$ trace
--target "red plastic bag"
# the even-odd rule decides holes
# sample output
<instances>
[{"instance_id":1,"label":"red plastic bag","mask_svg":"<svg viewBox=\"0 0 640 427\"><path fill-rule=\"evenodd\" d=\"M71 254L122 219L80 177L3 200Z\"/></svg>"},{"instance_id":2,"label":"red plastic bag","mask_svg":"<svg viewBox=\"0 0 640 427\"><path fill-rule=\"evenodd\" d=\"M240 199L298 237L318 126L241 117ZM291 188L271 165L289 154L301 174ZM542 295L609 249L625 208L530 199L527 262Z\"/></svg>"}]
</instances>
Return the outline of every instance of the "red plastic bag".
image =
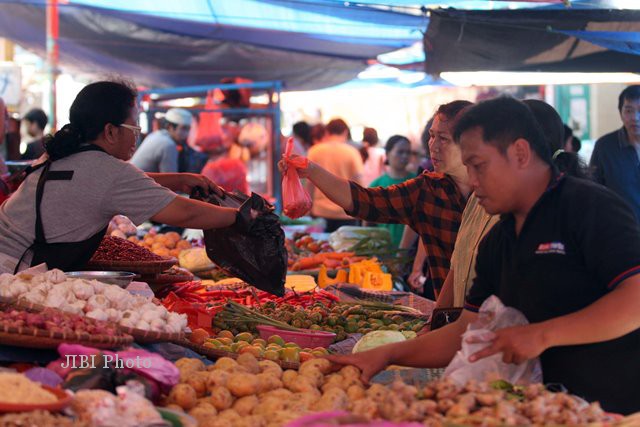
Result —
<instances>
[{"instance_id":1,"label":"red plastic bag","mask_svg":"<svg viewBox=\"0 0 640 427\"><path fill-rule=\"evenodd\" d=\"M205 112L200 112L197 127L197 133L195 137L195 145L201 148L203 151L208 152L217 151L223 145L223 133L220 122L222 118L222 112L218 111L203 111ZM214 91L209 91L206 98L205 105L205 110L213 110L221 108L215 102L216 95Z\"/></svg>"},{"instance_id":2,"label":"red plastic bag","mask_svg":"<svg viewBox=\"0 0 640 427\"><path fill-rule=\"evenodd\" d=\"M207 163L204 167L201 173L210 179L225 190L229 192L239 191L245 194L249 195L250 191L247 179L247 169L244 163L240 159L222 158Z\"/></svg>"},{"instance_id":3,"label":"red plastic bag","mask_svg":"<svg viewBox=\"0 0 640 427\"><path fill-rule=\"evenodd\" d=\"M308 193L302 185L296 168L305 168L308 164L308 159L303 157L290 158L293 148L293 138L288 138L284 158L288 166L287 171L282 180L283 208L284 214L293 219L301 217L311 210L312 205L312 201Z\"/></svg>"}]
</instances>

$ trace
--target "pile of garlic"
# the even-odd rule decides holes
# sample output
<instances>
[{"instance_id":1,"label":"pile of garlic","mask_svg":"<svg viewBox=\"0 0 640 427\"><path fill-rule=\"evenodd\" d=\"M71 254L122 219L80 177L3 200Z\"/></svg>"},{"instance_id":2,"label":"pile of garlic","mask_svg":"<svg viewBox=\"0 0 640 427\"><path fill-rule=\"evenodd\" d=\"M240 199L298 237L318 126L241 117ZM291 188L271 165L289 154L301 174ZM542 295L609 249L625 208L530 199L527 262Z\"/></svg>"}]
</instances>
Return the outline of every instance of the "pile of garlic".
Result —
<instances>
[{"instance_id":1,"label":"pile of garlic","mask_svg":"<svg viewBox=\"0 0 640 427\"><path fill-rule=\"evenodd\" d=\"M41 274L34 275L20 274L16 275L0 274L0 297L24 300L31 303L59 309L66 312L82 315L98 320L114 322L123 326L146 330L171 333L176 333L184 331L187 325L187 315L170 312L163 306L154 304L147 298L137 295L133 295L116 285L106 284L95 280L73 279L69 278L60 270L54 269Z\"/></svg>"}]
</instances>

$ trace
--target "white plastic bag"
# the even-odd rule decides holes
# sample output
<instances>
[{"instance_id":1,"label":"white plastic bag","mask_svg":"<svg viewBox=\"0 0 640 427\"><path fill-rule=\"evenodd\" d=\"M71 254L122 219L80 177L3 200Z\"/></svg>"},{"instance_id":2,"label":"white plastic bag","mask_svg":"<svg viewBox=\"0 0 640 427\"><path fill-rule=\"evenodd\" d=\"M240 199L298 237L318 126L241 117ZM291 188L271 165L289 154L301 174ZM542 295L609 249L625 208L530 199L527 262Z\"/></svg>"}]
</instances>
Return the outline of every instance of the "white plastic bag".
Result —
<instances>
[{"instance_id":1,"label":"white plastic bag","mask_svg":"<svg viewBox=\"0 0 640 427\"><path fill-rule=\"evenodd\" d=\"M469 357L487 346L487 342L473 343L466 342L471 337L490 337L494 331L509 327L526 325L529 323L524 314L513 308L504 306L498 297L492 295L484 302L480 308L478 319L467 327L466 331L462 336L462 346L445 371L444 376L449 377L462 386L472 379L479 381L501 379L513 384L542 383L542 369L538 358L529 360L519 365L502 362L503 353L498 353L474 362L469 362Z\"/></svg>"}]
</instances>

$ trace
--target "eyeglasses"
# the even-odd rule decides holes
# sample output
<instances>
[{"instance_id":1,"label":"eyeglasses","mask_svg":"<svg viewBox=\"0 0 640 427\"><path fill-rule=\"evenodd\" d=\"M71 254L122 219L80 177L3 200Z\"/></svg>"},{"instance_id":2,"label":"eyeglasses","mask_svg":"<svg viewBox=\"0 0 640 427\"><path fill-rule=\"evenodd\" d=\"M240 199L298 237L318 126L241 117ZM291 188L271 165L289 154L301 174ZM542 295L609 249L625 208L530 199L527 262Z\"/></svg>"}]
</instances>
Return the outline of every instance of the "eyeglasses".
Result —
<instances>
[{"instance_id":1,"label":"eyeglasses","mask_svg":"<svg viewBox=\"0 0 640 427\"><path fill-rule=\"evenodd\" d=\"M141 132L141 127L139 126L124 124L122 124L118 126L121 127L131 130L134 134L135 138L137 138L140 136Z\"/></svg>"}]
</instances>

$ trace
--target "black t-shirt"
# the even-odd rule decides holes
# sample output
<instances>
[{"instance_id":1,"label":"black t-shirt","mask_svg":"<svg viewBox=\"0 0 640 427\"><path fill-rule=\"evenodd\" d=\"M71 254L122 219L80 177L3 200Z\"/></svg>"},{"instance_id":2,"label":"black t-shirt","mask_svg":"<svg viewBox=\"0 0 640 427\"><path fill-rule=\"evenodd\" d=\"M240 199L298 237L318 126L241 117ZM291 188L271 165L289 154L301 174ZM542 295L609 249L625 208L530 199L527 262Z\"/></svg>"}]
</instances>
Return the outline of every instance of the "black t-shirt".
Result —
<instances>
[{"instance_id":1,"label":"black t-shirt","mask_svg":"<svg viewBox=\"0 0 640 427\"><path fill-rule=\"evenodd\" d=\"M28 143L26 149L25 153L21 156L21 160L35 160L39 158L45 151L44 142L44 138L39 138L41 139L34 140Z\"/></svg>"},{"instance_id":2,"label":"black t-shirt","mask_svg":"<svg viewBox=\"0 0 640 427\"><path fill-rule=\"evenodd\" d=\"M505 305L518 309L533 323L572 313L588 306L612 290L625 279L640 272L640 229L631 210L625 202L612 192L597 184L582 179L556 177L529 214L518 237L515 233L514 217L508 214L501 219L480 244L476 263L477 276L467 298L465 308L475 312L489 295L497 295ZM592 401L598 400L607 411L626 413L640 411L640 398L636 390L640 383L640 329L617 339L595 344L555 347L547 350L540 355L545 383L562 383L573 393Z\"/></svg>"}]
</instances>

